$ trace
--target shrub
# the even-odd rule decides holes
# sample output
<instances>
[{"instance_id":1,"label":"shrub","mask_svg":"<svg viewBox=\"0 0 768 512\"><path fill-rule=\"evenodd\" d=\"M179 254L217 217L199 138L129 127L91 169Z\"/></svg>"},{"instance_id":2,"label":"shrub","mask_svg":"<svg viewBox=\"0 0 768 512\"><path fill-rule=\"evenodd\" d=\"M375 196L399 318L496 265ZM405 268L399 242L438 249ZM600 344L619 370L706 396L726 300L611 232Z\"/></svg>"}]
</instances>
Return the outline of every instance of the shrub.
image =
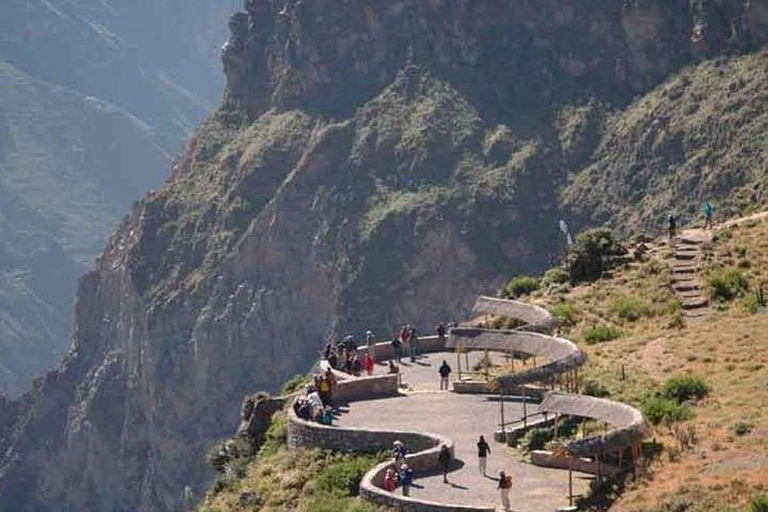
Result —
<instances>
[{"instance_id":1,"label":"shrub","mask_svg":"<svg viewBox=\"0 0 768 512\"><path fill-rule=\"evenodd\" d=\"M708 278L707 285L709 292L711 298L715 300L729 301L738 296L743 294L748 288L748 279L741 270L730 267L714 271Z\"/></svg>"},{"instance_id":2,"label":"shrub","mask_svg":"<svg viewBox=\"0 0 768 512\"><path fill-rule=\"evenodd\" d=\"M706 382L702 378L690 375L674 377L666 381L659 394L660 397L671 400L675 400L679 403L692 399L701 399L709 393L710 389Z\"/></svg>"},{"instance_id":3,"label":"shrub","mask_svg":"<svg viewBox=\"0 0 768 512\"><path fill-rule=\"evenodd\" d=\"M372 459L365 457L355 457L332 464L323 469L319 474L315 480L314 492L319 493L323 493L340 498L357 495L359 491L359 485L363 476L373 465Z\"/></svg>"},{"instance_id":4,"label":"shrub","mask_svg":"<svg viewBox=\"0 0 768 512\"><path fill-rule=\"evenodd\" d=\"M561 266L557 266L559 267L554 267L546 271L542 279L543 284L546 286L554 284L564 284L569 282L569 274L566 268Z\"/></svg>"},{"instance_id":5,"label":"shrub","mask_svg":"<svg viewBox=\"0 0 768 512\"><path fill-rule=\"evenodd\" d=\"M753 428L753 425L747 422L741 421L734 424L734 433L738 436L743 436L751 432Z\"/></svg>"},{"instance_id":6,"label":"shrub","mask_svg":"<svg viewBox=\"0 0 768 512\"><path fill-rule=\"evenodd\" d=\"M619 338L622 334L620 330L613 326L609 325L597 325L599 326L594 326L584 331L584 339L588 344L592 344L610 341Z\"/></svg>"},{"instance_id":7,"label":"shrub","mask_svg":"<svg viewBox=\"0 0 768 512\"><path fill-rule=\"evenodd\" d=\"M286 395L294 393L300 390L309 383L309 377L304 375L295 375L282 386L281 391L281 395Z\"/></svg>"},{"instance_id":8,"label":"shrub","mask_svg":"<svg viewBox=\"0 0 768 512\"><path fill-rule=\"evenodd\" d=\"M287 419L284 412L276 412L271 419L270 425L265 434L264 442L259 451L259 456L265 456L277 453L280 447L286 444L287 440Z\"/></svg>"},{"instance_id":9,"label":"shrub","mask_svg":"<svg viewBox=\"0 0 768 512\"><path fill-rule=\"evenodd\" d=\"M760 494L761 495L756 495L751 498L748 505L748 512L768 512L768 496Z\"/></svg>"},{"instance_id":10,"label":"shrub","mask_svg":"<svg viewBox=\"0 0 768 512\"><path fill-rule=\"evenodd\" d=\"M616 239L612 231L606 228L595 228L583 232L578 235L575 242L569 249L566 262L571 283L598 278L607 267L606 262L606 256L622 254L626 252Z\"/></svg>"},{"instance_id":11,"label":"shrub","mask_svg":"<svg viewBox=\"0 0 768 512\"><path fill-rule=\"evenodd\" d=\"M557 319L561 325L566 326L571 326L575 325L576 321L576 313L575 309L573 305L569 303L562 303L551 307L551 312Z\"/></svg>"},{"instance_id":12,"label":"shrub","mask_svg":"<svg viewBox=\"0 0 768 512\"><path fill-rule=\"evenodd\" d=\"M643 301L635 297L627 296L624 295L617 298L612 305L612 309L621 319L629 321L635 321L650 313L650 307Z\"/></svg>"},{"instance_id":13,"label":"shrub","mask_svg":"<svg viewBox=\"0 0 768 512\"><path fill-rule=\"evenodd\" d=\"M540 284L537 278L529 276L516 276L509 281L504 287L501 292L501 297L503 298L512 299L527 295L538 289Z\"/></svg>"},{"instance_id":14,"label":"shrub","mask_svg":"<svg viewBox=\"0 0 768 512\"><path fill-rule=\"evenodd\" d=\"M644 402L642 406L642 410L647 419L656 426L664 420L675 422L682 421L692 418L692 413L689 407L681 404L674 400L661 397L651 397Z\"/></svg>"},{"instance_id":15,"label":"shrub","mask_svg":"<svg viewBox=\"0 0 768 512\"><path fill-rule=\"evenodd\" d=\"M602 398L610 396L610 392L608 390L603 384L598 381L590 379L586 379L583 384L583 394L594 397Z\"/></svg>"},{"instance_id":16,"label":"shrub","mask_svg":"<svg viewBox=\"0 0 768 512\"><path fill-rule=\"evenodd\" d=\"M547 443L554 438L554 432L552 428L534 428L529 431L526 434L520 442L521 448L528 451L539 450L543 449Z\"/></svg>"}]
</instances>

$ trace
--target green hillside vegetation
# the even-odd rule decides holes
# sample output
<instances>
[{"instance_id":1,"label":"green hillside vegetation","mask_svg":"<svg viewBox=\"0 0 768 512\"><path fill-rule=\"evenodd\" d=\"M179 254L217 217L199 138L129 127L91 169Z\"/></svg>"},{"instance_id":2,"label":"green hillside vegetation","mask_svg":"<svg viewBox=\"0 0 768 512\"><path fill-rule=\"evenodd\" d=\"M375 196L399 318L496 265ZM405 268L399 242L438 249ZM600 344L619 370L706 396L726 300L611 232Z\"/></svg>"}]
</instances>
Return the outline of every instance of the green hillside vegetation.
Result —
<instances>
[{"instance_id":1,"label":"green hillside vegetation","mask_svg":"<svg viewBox=\"0 0 768 512\"><path fill-rule=\"evenodd\" d=\"M256 450L241 439L227 442L229 456L221 457L221 447L214 449L210 458L219 471L220 475L198 508L198 512L276 512L286 510L296 510L300 512L375 512L385 510L377 506L364 502L357 497L360 479L369 469L386 458L388 454L343 454L319 449L290 451L285 444L285 418L283 412L278 412L273 418L264 444Z\"/></svg>"},{"instance_id":2,"label":"green hillside vegetation","mask_svg":"<svg viewBox=\"0 0 768 512\"><path fill-rule=\"evenodd\" d=\"M639 229L655 233L662 226L667 212L674 210L683 220L700 220L702 203L708 200L716 200L723 218L760 209L766 205L766 162L768 158L766 139L768 120L768 51L750 55L712 60L685 69L620 111L608 115L602 126L602 137L584 169L574 174L562 193L564 203L577 217L599 223L606 222L626 232Z\"/></svg>"},{"instance_id":3,"label":"green hillside vegetation","mask_svg":"<svg viewBox=\"0 0 768 512\"><path fill-rule=\"evenodd\" d=\"M534 292L532 298L544 301L561 320L562 334L580 344L589 357L583 374L586 388L598 387L612 398L640 407L653 425L653 438L662 445L662 452L651 461L646 477L630 485L610 510L638 512L680 510L703 512L741 511L766 490L767 449L762 434L768 427L765 399L768 382L768 313L763 295L768 275L768 221L751 221L719 233L711 249L711 260L702 273L711 277L737 273L738 277L725 279L726 283L737 282L732 293L718 295L712 314L701 322L687 321L670 287L671 248L662 243L642 262L630 262L614 268L595 281L571 287L567 285ZM613 334L594 341L595 331L612 330Z\"/></svg>"}]
</instances>

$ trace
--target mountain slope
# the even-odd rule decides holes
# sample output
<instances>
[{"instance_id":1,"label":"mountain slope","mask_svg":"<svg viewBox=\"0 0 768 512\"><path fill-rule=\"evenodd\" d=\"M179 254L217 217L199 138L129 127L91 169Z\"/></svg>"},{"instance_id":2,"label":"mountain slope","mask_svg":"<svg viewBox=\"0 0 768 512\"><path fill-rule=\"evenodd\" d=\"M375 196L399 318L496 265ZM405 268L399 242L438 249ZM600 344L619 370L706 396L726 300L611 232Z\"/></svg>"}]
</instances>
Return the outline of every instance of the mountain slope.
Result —
<instances>
[{"instance_id":1,"label":"mountain slope","mask_svg":"<svg viewBox=\"0 0 768 512\"><path fill-rule=\"evenodd\" d=\"M86 98L72 91L33 79L5 63L0 62L0 230L3 234L0 252L0 270L3 301L0 307L0 360L3 368L0 377L0 391L18 394L27 388L32 377L57 365L68 348L71 329L71 313L77 277L86 269L123 212L144 190L160 182L158 171L168 165L168 156L156 143L148 127L118 108L93 98Z\"/></svg>"},{"instance_id":2,"label":"mountain slope","mask_svg":"<svg viewBox=\"0 0 768 512\"><path fill-rule=\"evenodd\" d=\"M702 219L704 204L708 199L718 204L721 214L726 216L753 211L766 203L766 162L768 158L765 134L768 123L768 97L765 92L768 81L768 52L762 51L757 54L711 61L686 69L621 111L617 111L606 120L602 137L588 167L576 174L563 192L564 202L577 216L589 223L611 222L625 229L659 229L669 211L675 211L683 219Z\"/></svg>"}]
</instances>

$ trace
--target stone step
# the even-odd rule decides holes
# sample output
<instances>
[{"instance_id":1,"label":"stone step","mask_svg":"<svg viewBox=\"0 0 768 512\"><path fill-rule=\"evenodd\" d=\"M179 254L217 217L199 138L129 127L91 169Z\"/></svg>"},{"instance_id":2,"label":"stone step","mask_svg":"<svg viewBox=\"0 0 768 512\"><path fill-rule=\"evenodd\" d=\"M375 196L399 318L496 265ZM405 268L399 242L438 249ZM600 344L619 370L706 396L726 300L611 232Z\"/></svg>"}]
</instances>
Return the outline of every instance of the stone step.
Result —
<instances>
[{"instance_id":1,"label":"stone step","mask_svg":"<svg viewBox=\"0 0 768 512\"><path fill-rule=\"evenodd\" d=\"M674 255L675 260L686 261L692 260L696 258L698 250L694 252L676 252Z\"/></svg>"},{"instance_id":2,"label":"stone step","mask_svg":"<svg viewBox=\"0 0 768 512\"><path fill-rule=\"evenodd\" d=\"M681 298L687 299L692 298L705 297L702 293L701 289L693 289L689 290L685 290L679 291L680 290L675 290L676 295Z\"/></svg>"},{"instance_id":3,"label":"stone step","mask_svg":"<svg viewBox=\"0 0 768 512\"><path fill-rule=\"evenodd\" d=\"M676 280L672 287L676 293L683 292L698 290L702 288L701 284L697 281L689 280L684 280Z\"/></svg>"},{"instance_id":4,"label":"stone step","mask_svg":"<svg viewBox=\"0 0 768 512\"><path fill-rule=\"evenodd\" d=\"M673 266L671 271L675 274L690 274L694 273L698 270L698 266L694 265L681 265L679 266Z\"/></svg>"},{"instance_id":5,"label":"stone step","mask_svg":"<svg viewBox=\"0 0 768 512\"><path fill-rule=\"evenodd\" d=\"M685 317L689 319L701 319L707 316L711 311L709 307L705 306L704 307L694 308L685 311Z\"/></svg>"},{"instance_id":6,"label":"stone step","mask_svg":"<svg viewBox=\"0 0 768 512\"><path fill-rule=\"evenodd\" d=\"M683 299L682 304L683 309L687 310L705 307L708 305L708 298L701 296L697 297Z\"/></svg>"}]
</instances>

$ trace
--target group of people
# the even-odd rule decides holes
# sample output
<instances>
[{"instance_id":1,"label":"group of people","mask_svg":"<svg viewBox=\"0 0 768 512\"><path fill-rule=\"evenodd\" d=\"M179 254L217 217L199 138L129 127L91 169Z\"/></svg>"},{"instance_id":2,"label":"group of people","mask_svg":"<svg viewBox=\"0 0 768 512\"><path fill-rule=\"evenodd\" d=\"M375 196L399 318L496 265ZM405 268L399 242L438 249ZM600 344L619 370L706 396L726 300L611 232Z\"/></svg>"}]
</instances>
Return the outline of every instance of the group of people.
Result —
<instances>
[{"instance_id":1,"label":"group of people","mask_svg":"<svg viewBox=\"0 0 768 512\"><path fill-rule=\"evenodd\" d=\"M332 370L329 368L324 372L317 374L313 377L313 383L307 387L305 394L297 399L293 405L294 411L299 418L315 421L328 425L332 424L333 418L333 395L336 388L337 382Z\"/></svg>"},{"instance_id":2,"label":"group of people","mask_svg":"<svg viewBox=\"0 0 768 512\"><path fill-rule=\"evenodd\" d=\"M393 466L386 470L382 486L386 491L393 492L400 486L403 496L409 496L414 479L414 470L408 463L406 458L408 451L402 440L393 441L392 450ZM512 485L512 478L503 471L499 471L497 482L497 487L504 510L510 510L510 501L509 496ZM487 476L487 459L491 452L491 447L481 434L477 443L478 463L478 470L483 476ZM438 456L438 464L442 471L444 483L449 483L448 475L453 457L451 451L446 444L442 444Z\"/></svg>"},{"instance_id":3,"label":"group of people","mask_svg":"<svg viewBox=\"0 0 768 512\"><path fill-rule=\"evenodd\" d=\"M703 208L704 212L705 220L704 228L710 230L713 228L713 218L715 209L711 202L707 201ZM677 218L674 212L669 212L667 219L667 225L668 235L670 239L674 238L677 233Z\"/></svg>"},{"instance_id":4,"label":"group of people","mask_svg":"<svg viewBox=\"0 0 768 512\"><path fill-rule=\"evenodd\" d=\"M359 376L363 374L372 375L375 367L375 342L371 341L368 345L368 349L364 354L360 354L352 336L348 336L339 342L331 342L327 344L324 353L324 358L333 369L336 369L352 375ZM372 338L372 333L368 330L368 336Z\"/></svg>"}]
</instances>

